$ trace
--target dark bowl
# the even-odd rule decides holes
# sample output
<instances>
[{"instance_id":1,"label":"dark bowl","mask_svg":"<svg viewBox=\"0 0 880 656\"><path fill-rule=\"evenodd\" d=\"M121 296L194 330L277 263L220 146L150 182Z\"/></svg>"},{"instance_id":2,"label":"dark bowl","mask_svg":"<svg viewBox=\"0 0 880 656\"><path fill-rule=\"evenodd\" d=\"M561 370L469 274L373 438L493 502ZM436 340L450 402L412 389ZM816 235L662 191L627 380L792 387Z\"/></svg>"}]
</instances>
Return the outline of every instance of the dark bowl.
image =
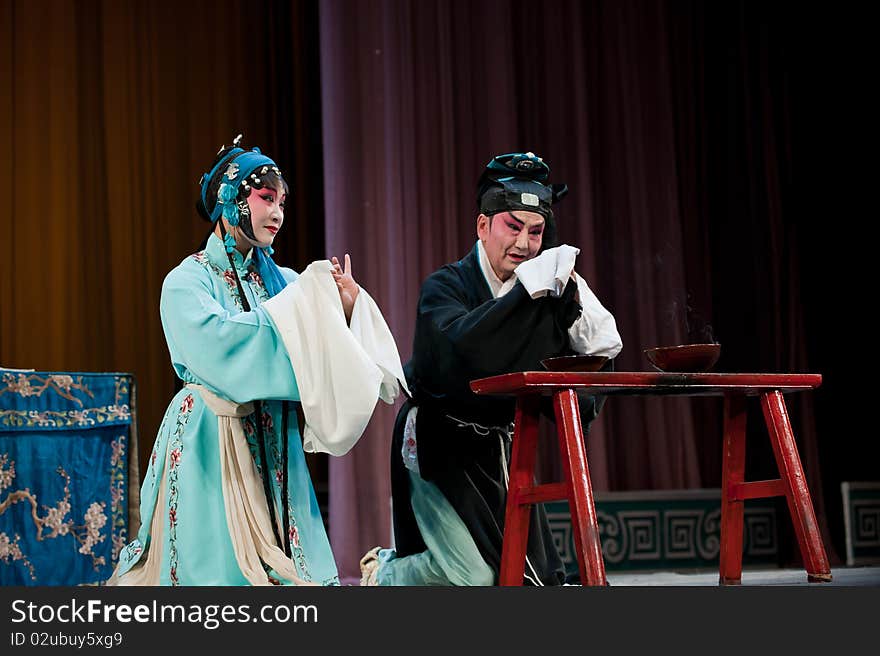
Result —
<instances>
[{"instance_id":1,"label":"dark bowl","mask_svg":"<svg viewBox=\"0 0 880 656\"><path fill-rule=\"evenodd\" d=\"M653 366L657 369L664 372L706 372L714 366L720 355L721 345L716 343L710 344L691 344L645 349L644 353Z\"/></svg>"},{"instance_id":2,"label":"dark bowl","mask_svg":"<svg viewBox=\"0 0 880 656\"><path fill-rule=\"evenodd\" d=\"M572 356L566 356L550 358L542 360L541 363L548 371L573 372L592 372L599 371L604 364L608 361L608 357L595 355L574 355Z\"/></svg>"}]
</instances>

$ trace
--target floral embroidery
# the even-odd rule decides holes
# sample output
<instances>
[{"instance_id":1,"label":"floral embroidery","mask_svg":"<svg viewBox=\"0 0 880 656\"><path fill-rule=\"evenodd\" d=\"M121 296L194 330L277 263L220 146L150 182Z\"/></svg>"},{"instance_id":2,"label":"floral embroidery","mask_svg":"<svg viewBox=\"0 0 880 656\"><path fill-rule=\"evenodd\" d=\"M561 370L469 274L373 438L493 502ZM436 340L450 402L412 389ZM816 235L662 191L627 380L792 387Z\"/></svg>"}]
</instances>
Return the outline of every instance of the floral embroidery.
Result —
<instances>
[{"instance_id":1,"label":"floral embroidery","mask_svg":"<svg viewBox=\"0 0 880 656\"><path fill-rule=\"evenodd\" d=\"M12 540L3 532L0 532L0 561L7 563L14 561L22 561L22 563L28 570L32 580L36 580L34 568L20 548L20 536L16 534ZM0 492L10 486L15 477L15 461L9 462L8 454L2 454L0 457Z\"/></svg>"},{"instance_id":2,"label":"floral embroidery","mask_svg":"<svg viewBox=\"0 0 880 656\"><path fill-rule=\"evenodd\" d=\"M124 400L128 400L129 396L129 387L131 379L127 376L115 378L115 406L122 406Z\"/></svg>"},{"instance_id":3,"label":"floral embroidery","mask_svg":"<svg viewBox=\"0 0 880 656\"><path fill-rule=\"evenodd\" d=\"M255 413L242 418L242 425L248 447L258 473L262 476L262 463L259 457L259 452L256 439L256 432Z\"/></svg>"},{"instance_id":4,"label":"floral embroidery","mask_svg":"<svg viewBox=\"0 0 880 656\"><path fill-rule=\"evenodd\" d=\"M128 464L126 460L127 426L121 426L117 437L109 442L106 465L97 467L110 475L105 497L100 501L87 498L77 500L77 489L70 490L72 478L61 466L55 470L63 483L63 493L57 497L21 484L21 475L9 454L0 454L0 516L17 506L16 517L33 526L20 534L0 534L0 563L16 562L25 568L33 581L39 580L39 564L28 551L39 547L67 554L79 554L88 558L94 571L101 572L109 564L115 563L126 539L128 509L127 504ZM111 377L116 389L95 388L89 377L62 373L15 373L0 370L0 394L14 395L26 400L22 409L0 409L0 428L76 429L131 423L129 400L133 396L131 376L121 375ZM73 540L74 550L62 545L54 546L48 540ZM80 522L71 514L83 501L85 506ZM38 407L45 402L50 403L56 399L66 399L62 406ZM110 395L103 406L93 407L96 399L106 396ZM40 503L53 498L53 505Z\"/></svg>"},{"instance_id":5,"label":"floral embroidery","mask_svg":"<svg viewBox=\"0 0 880 656\"><path fill-rule=\"evenodd\" d=\"M40 541L70 535L80 544L78 552L91 558L93 567L96 571L107 562L104 556L96 556L93 552L93 547L105 540L102 530L107 522L104 502L93 502L85 512L83 524L78 525L67 515L71 510L70 495L70 477L62 467L57 467L56 472L64 479L63 498L52 507L39 504L37 496L28 489L10 491L0 505L0 516L16 503L25 502L31 506L30 517L34 525L36 541ZM0 531L0 561L8 563L12 561L21 561L28 570L32 580L36 580L36 575L33 565L21 550L19 534L12 539L6 534ZM8 454L1 454L0 459L0 491L12 486L16 474L14 461L10 461ZM40 516L40 507L46 512Z\"/></svg>"},{"instance_id":6,"label":"floral embroidery","mask_svg":"<svg viewBox=\"0 0 880 656\"><path fill-rule=\"evenodd\" d=\"M268 449L267 459L269 460L268 466L274 465L272 470L274 478L278 485L278 491L280 491L284 475L281 465L282 460L280 450L279 437L275 432L275 426L272 414L268 409L264 409L261 416L264 434Z\"/></svg>"},{"instance_id":7,"label":"floral embroidery","mask_svg":"<svg viewBox=\"0 0 880 656\"><path fill-rule=\"evenodd\" d=\"M254 270L251 270L246 277L247 282L249 282L252 290L260 303L261 303L269 299L269 293L262 278L258 272Z\"/></svg>"},{"instance_id":8,"label":"floral embroidery","mask_svg":"<svg viewBox=\"0 0 880 656\"><path fill-rule=\"evenodd\" d=\"M169 522L170 566L170 577L172 585L180 585L177 573L179 561L179 554L177 548L177 511L179 500L179 491L178 478L183 449L183 442L182 438L186 425L189 420L194 404L193 394L187 394L182 401L178 415L176 426L169 445L169 470L168 479L169 503L168 518Z\"/></svg>"},{"instance_id":9,"label":"floral embroidery","mask_svg":"<svg viewBox=\"0 0 880 656\"><path fill-rule=\"evenodd\" d=\"M139 540L135 539L135 540L121 548L119 556L119 561L122 563L127 563L136 561L143 550L143 548Z\"/></svg>"},{"instance_id":10,"label":"floral embroidery","mask_svg":"<svg viewBox=\"0 0 880 656\"><path fill-rule=\"evenodd\" d=\"M271 413L264 409L261 416L261 422L264 433L264 438L268 446L267 460L269 460L269 466L273 463L280 463L280 452L274 432L274 422ZM258 472L262 477L263 464L259 456L259 446L257 442L256 413L252 413L242 419L242 424L249 448ZM276 466L273 471L273 477L280 483L280 469Z\"/></svg>"},{"instance_id":11,"label":"floral embroidery","mask_svg":"<svg viewBox=\"0 0 880 656\"><path fill-rule=\"evenodd\" d=\"M297 525L293 507L288 496L287 502L288 506L289 525L288 532L291 545L292 557L298 568L303 579L307 581L312 581L304 551L302 547L300 536Z\"/></svg>"},{"instance_id":12,"label":"floral embroidery","mask_svg":"<svg viewBox=\"0 0 880 656\"><path fill-rule=\"evenodd\" d=\"M103 511L105 506L104 502L93 502L89 507L85 515L85 529L86 533L79 549L79 553L86 554L90 553L93 546L99 542L103 541L104 537L99 530L107 524L107 518Z\"/></svg>"},{"instance_id":13,"label":"floral embroidery","mask_svg":"<svg viewBox=\"0 0 880 656\"><path fill-rule=\"evenodd\" d=\"M46 410L41 412L34 410L0 410L0 423L12 427L48 427L63 428L92 426L106 422L131 420L130 406L122 401L128 401L129 385L129 378L124 376L115 378L116 392L116 404L79 410L57 411ZM24 397L40 397L45 391L50 390L63 398L74 402L82 407L83 400L73 395L73 390L77 390L83 395L94 399L94 394L84 382L82 376L75 377L64 374L51 374L46 376L4 373L1 380L5 385L0 388L0 395L8 392Z\"/></svg>"},{"instance_id":14,"label":"floral embroidery","mask_svg":"<svg viewBox=\"0 0 880 656\"><path fill-rule=\"evenodd\" d=\"M155 486L157 474L156 462L158 455L159 440L157 439L154 443L150 458L150 463L149 470L151 477L152 485ZM167 414L163 419L159 429L158 435L163 436L168 417Z\"/></svg>"},{"instance_id":15,"label":"floral embroidery","mask_svg":"<svg viewBox=\"0 0 880 656\"><path fill-rule=\"evenodd\" d=\"M113 405L76 411L72 410L65 411L7 410L0 410L0 424L11 427L47 427L56 428L85 427L112 422L129 422L131 417L129 405Z\"/></svg>"},{"instance_id":16,"label":"floral embroidery","mask_svg":"<svg viewBox=\"0 0 880 656\"><path fill-rule=\"evenodd\" d=\"M126 506L125 490L126 486L126 467L125 452L127 435L121 435L111 442L112 451L110 472L111 512L111 539L112 543L111 558L113 562L117 561L121 549L125 544L127 535Z\"/></svg>"},{"instance_id":17,"label":"floral embroidery","mask_svg":"<svg viewBox=\"0 0 880 656\"><path fill-rule=\"evenodd\" d=\"M117 439L111 442L111 448L112 452L111 457L111 467L116 467L122 460L125 450L124 440L125 442L125 435L117 437Z\"/></svg>"},{"instance_id":18,"label":"floral embroidery","mask_svg":"<svg viewBox=\"0 0 880 656\"><path fill-rule=\"evenodd\" d=\"M107 407L108 420L126 420L130 419L130 413L128 405L122 406L112 405Z\"/></svg>"},{"instance_id":19,"label":"floral embroidery","mask_svg":"<svg viewBox=\"0 0 880 656\"><path fill-rule=\"evenodd\" d=\"M239 310L243 312L243 305L239 296L236 280L236 275L231 268L222 269L208 258L206 253L203 251L192 256L190 256L223 281L234 303Z\"/></svg>"},{"instance_id":20,"label":"floral embroidery","mask_svg":"<svg viewBox=\"0 0 880 656\"><path fill-rule=\"evenodd\" d=\"M298 568L302 578L307 581L312 581L306 557L302 546L295 513L290 497L290 492L288 488L288 498L283 501L287 504L288 516L287 532L291 545L291 556ZM281 440L289 439L287 435L276 434L274 430L274 421L271 412L263 411L263 422L268 442L270 446L271 460L275 463L274 471L275 479L278 485L278 493L282 490L285 473L282 468Z\"/></svg>"},{"instance_id":21,"label":"floral embroidery","mask_svg":"<svg viewBox=\"0 0 880 656\"><path fill-rule=\"evenodd\" d=\"M82 406L82 400L72 395L71 390L78 390L89 397L94 398L93 392L82 382L83 376L78 376L75 382L72 376L60 374L51 374L44 378L35 374L20 374L4 373L1 380L6 385L0 388L0 396L7 392L17 394L23 397L40 396L48 389L55 391L59 396L77 403Z\"/></svg>"},{"instance_id":22,"label":"floral embroidery","mask_svg":"<svg viewBox=\"0 0 880 656\"><path fill-rule=\"evenodd\" d=\"M0 491L1 491L10 486L15 477L15 464L13 460L7 469L6 465L8 460L8 454L2 454L0 457Z\"/></svg>"},{"instance_id":23,"label":"floral embroidery","mask_svg":"<svg viewBox=\"0 0 880 656\"><path fill-rule=\"evenodd\" d=\"M49 377L51 381L55 383L58 388L67 392L69 392L74 385L73 377L69 375L62 375L50 375Z\"/></svg>"},{"instance_id":24,"label":"floral embroidery","mask_svg":"<svg viewBox=\"0 0 880 656\"><path fill-rule=\"evenodd\" d=\"M274 421L272 415L268 410L264 410L262 414L262 422L263 428L266 434L274 438Z\"/></svg>"},{"instance_id":25,"label":"floral embroidery","mask_svg":"<svg viewBox=\"0 0 880 656\"><path fill-rule=\"evenodd\" d=\"M28 571L32 580L36 580L35 570L33 565L21 550L20 545L20 536L16 534L12 540L4 533L0 532L0 561L8 564L13 561L21 561Z\"/></svg>"},{"instance_id":26,"label":"floral embroidery","mask_svg":"<svg viewBox=\"0 0 880 656\"><path fill-rule=\"evenodd\" d=\"M276 502L280 500L280 493L283 487L284 473L282 468L281 445L281 439L288 439L288 436L276 433L274 419L270 410L264 407L260 419L263 426L267 447L267 457L275 484L273 491L276 495ZM287 534L291 544L292 558L302 578L307 581L313 581L308 565L289 492L288 497L285 501L288 511L288 519ZM249 448L260 476L262 476L262 463L259 456L259 450L256 437L256 412L242 419L243 430L246 436ZM277 402L270 405L267 401L265 405L278 407ZM278 517L279 522L283 518Z\"/></svg>"}]
</instances>

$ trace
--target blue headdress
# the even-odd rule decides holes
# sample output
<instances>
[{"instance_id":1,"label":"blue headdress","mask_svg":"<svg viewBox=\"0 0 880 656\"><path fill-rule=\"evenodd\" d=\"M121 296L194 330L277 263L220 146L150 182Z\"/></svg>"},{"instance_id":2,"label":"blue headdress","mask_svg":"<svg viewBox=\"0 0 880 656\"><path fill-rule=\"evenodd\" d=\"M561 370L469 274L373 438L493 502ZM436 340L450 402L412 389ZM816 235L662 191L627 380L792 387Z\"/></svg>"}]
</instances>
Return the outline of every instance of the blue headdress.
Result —
<instances>
[{"instance_id":1,"label":"blue headdress","mask_svg":"<svg viewBox=\"0 0 880 656\"><path fill-rule=\"evenodd\" d=\"M249 215L249 209L246 199L239 200L240 188L249 193L252 183L259 184L259 176L271 170L281 177L281 173L274 161L265 155L257 148L246 150L238 146L241 134L233 142L233 148L208 172L201 177L201 199L205 210L210 212L210 221L217 222L222 215L232 227L240 224L242 215ZM270 296L274 296L286 286L286 281L271 256L274 250L270 247L254 247L257 270L263 281ZM217 199L213 208L209 210L207 202L208 190L220 170L224 171L217 183ZM228 254L235 249L235 240L226 233L224 242Z\"/></svg>"}]
</instances>

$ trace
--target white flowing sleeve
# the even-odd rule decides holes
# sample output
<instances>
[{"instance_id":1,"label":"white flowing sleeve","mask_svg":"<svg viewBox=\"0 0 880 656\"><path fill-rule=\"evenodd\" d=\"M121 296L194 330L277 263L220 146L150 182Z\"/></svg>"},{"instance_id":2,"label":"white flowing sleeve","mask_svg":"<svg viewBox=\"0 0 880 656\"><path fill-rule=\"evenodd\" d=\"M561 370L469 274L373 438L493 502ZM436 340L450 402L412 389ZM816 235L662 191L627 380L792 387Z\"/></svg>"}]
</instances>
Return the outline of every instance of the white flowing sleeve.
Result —
<instances>
[{"instance_id":1,"label":"white flowing sleeve","mask_svg":"<svg viewBox=\"0 0 880 656\"><path fill-rule=\"evenodd\" d=\"M570 346L576 353L606 356L613 359L622 349L622 341L617 329L615 320L612 314L603 306L582 277L574 271L575 278L578 286L578 293L582 310L580 315L568 330Z\"/></svg>"},{"instance_id":2,"label":"white flowing sleeve","mask_svg":"<svg viewBox=\"0 0 880 656\"><path fill-rule=\"evenodd\" d=\"M405 381L396 344L375 302L364 290L360 290L353 311L351 328L347 325L336 285L332 277L332 265L327 259L310 264L297 280L262 305L271 318L285 346L298 384L305 421L304 450L308 452L323 452L338 456L347 453L362 435L378 400L393 403Z\"/></svg>"}]
</instances>

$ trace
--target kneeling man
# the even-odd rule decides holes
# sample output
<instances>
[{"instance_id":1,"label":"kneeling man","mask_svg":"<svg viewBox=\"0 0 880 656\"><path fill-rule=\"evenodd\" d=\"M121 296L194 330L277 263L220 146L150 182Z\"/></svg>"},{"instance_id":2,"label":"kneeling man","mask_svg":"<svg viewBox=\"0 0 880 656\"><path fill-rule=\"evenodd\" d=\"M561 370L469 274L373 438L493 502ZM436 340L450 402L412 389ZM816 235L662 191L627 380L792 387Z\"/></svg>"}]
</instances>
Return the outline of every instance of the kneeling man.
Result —
<instances>
[{"instance_id":1,"label":"kneeling man","mask_svg":"<svg viewBox=\"0 0 880 656\"><path fill-rule=\"evenodd\" d=\"M418 307L412 360L404 367L412 397L400 410L394 429L391 463L395 549L372 549L361 561L362 585L495 585L499 575L515 399L475 395L469 388L470 380L511 372L542 369L541 359L576 354L595 354L614 358L623 347L613 318L574 269L577 248L555 245L556 228L551 205L567 193L566 185L548 185L549 167L533 153L512 153L492 158L478 183L477 242L469 254L431 274L422 285ZM557 585L564 583L564 567L555 548L543 506L532 507L524 584ZM585 434L602 403L593 397L580 401Z\"/></svg>"}]
</instances>

